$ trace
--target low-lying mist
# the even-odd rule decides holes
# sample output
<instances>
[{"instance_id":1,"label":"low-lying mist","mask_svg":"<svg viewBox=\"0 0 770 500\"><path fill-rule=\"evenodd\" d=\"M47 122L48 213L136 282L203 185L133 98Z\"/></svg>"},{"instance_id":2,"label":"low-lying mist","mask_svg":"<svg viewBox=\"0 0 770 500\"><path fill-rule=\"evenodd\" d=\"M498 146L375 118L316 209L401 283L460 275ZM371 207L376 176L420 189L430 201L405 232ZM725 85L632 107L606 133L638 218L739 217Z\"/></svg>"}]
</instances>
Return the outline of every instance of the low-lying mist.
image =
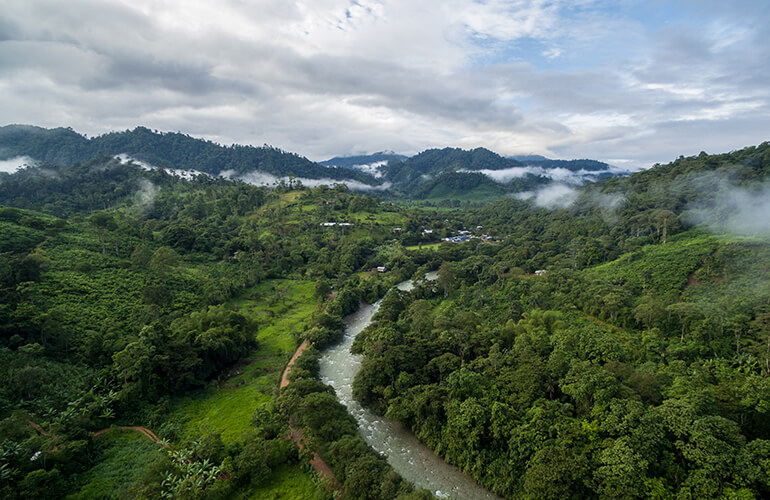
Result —
<instances>
[{"instance_id":1,"label":"low-lying mist","mask_svg":"<svg viewBox=\"0 0 770 500\"><path fill-rule=\"evenodd\" d=\"M757 183L750 185L738 185L723 177L709 176L693 179L693 186L702 188L706 186L711 189L703 189L703 195L695 202L690 204L683 217L685 221L691 224L705 227L710 231L717 234L727 234L740 236L759 237L770 241L770 183L766 182Z\"/></svg>"}]
</instances>

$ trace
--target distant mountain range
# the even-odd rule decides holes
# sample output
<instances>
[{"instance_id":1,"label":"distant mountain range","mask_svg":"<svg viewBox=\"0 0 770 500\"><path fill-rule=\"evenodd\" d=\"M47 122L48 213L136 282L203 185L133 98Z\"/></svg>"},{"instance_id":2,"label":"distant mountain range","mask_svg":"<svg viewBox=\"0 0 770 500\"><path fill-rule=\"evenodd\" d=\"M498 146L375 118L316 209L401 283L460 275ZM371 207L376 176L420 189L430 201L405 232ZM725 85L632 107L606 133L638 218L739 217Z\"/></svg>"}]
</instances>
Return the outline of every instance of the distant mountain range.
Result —
<instances>
[{"instance_id":1,"label":"distant mountain range","mask_svg":"<svg viewBox=\"0 0 770 500\"><path fill-rule=\"evenodd\" d=\"M48 129L26 125L9 125L0 128L0 161L23 158L28 162L48 166L63 166L85 162L101 156L119 157L124 161L134 160L148 168L161 168L179 175L204 174L239 179L256 184L269 184L294 178L307 185L345 183L352 189L367 191L376 190L390 196L420 199L489 199L555 182L578 185L604 177L615 175L608 164L592 160L554 160L535 155L506 158L484 148L465 150L456 148L430 149L411 157L391 152L380 152L369 155L338 157L316 163L302 156L269 146L258 147L237 145L225 146L179 133L153 131L144 127L88 138L68 128Z\"/></svg>"},{"instance_id":2,"label":"distant mountain range","mask_svg":"<svg viewBox=\"0 0 770 500\"><path fill-rule=\"evenodd\" d=\"M333 165L369 173L377 179L390 184L389 191L395 195L419 199L463 198L467 199L497 197L510 193L530 190L540 185L556 182L573 185L579 185L617 174L610 165L594 160L555 160L540 156L503 157L485 148L466 150L456 148L428 149L412 157L388 153L376 153L372 155L333 158L320 163L324 165Z\"/></svg>"}]
</instances>

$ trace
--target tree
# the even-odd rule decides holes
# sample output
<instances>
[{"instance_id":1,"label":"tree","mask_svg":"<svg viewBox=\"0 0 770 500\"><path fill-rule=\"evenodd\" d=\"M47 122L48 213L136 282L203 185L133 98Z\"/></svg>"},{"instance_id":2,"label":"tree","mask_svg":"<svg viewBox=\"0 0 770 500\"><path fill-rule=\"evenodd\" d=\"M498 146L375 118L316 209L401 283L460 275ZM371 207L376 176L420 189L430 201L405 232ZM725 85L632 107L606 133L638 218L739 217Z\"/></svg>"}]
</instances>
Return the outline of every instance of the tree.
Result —
<instances>
[{"instance_id":1,"label":"tree","mask_svg":"<svg viewBox=\"0 0 770 500\"><path fill-rule=\"evenodd\" d=\"M688 325L698 316L699 312L696 304L688 302L679 302L667 306L666 309L669 313L675 315L679 320L681 328L680 342L684 342L685 331Z\"/></svg>"},{"instance_id":2,"label":"tree","mask_svg":"<svg viewBox=\"0 0 770 500\"><path fill-rule=\"evenodd\" d=\"M444 297L447 297L454 289L456 281L456 272L454 266L450 263L445 261L440 266L438 270L438 281L444 292Z\"/></svg>"},{"instance_id":3,"label":"tree","mask_svg":"<svg viewBox=\"0 0 770 500\"><path fill-rule=\"evenodd\" d=\"M103 211L98 210L93 212L88 221L97 228L101 242L103 256L106 255L105 236L105 229L110 230L114 230L117 226L113 216Z\"/></svg>"},{"instance_id":4,"label":"tree","mask_svg":"<svg viewBox=\"0 0 770 500\"><path fill-rule=\"evenodd\" d=\"M155 271L159 273L164 274L168 272L178 264L178 255L171 247L163 246L157 249L148 263L148 266Z\"/></svg>"},{"instance_id":5,"label":"tree","mask_svg":"<svg viewBox=\"0 0 770 500\"><path fill-rule=\"evenodd\" d=\"M664 245L667 241L668 231L676 219L676 215L672 211L660 209L662 210L656 210L653 215L654 222L659 236L661 236L661 241Z\"/></svg>"},{"instance_id":6,"label":"tree","mask_svg":"<svg viewBox=\"0 0 770 500\"><path fill-rule=\"evenodd\" d=\"M560 441L555 444L546 446L537 451L532 458L524 475L524 492L529 498L548 499L581 499L591 496L586 488L585 482L589 469L588 457L575 446L569 446L565 441Z\"/></svg>"},{"instance_id":7,"label":"tree","mask_svg":"<svg viewBox=\"0 0 770 500\"><path fill-rule=\"evenodd\" d=\"M599 494L607 498L640 498L644 496L644 486L647 479L646 471L649 464L639 453L632 449L626 439L621 438L614 441L611 446L604 449L600 454L600 465L593 475L598 484Z\"/></svg>"},{"instance_id":8,"label":"tree","mask_svg":"<svg viewBox=\"0 0 770 500\"><path fill-rule=\"evenodd\" d=\"M20 484L20 491L22 498L39 499L44 500L61 498L62 492L66 490L66 481L57 468L48 471L41 469L35 470L27 474Z\"/></svg>"}]
</instances>

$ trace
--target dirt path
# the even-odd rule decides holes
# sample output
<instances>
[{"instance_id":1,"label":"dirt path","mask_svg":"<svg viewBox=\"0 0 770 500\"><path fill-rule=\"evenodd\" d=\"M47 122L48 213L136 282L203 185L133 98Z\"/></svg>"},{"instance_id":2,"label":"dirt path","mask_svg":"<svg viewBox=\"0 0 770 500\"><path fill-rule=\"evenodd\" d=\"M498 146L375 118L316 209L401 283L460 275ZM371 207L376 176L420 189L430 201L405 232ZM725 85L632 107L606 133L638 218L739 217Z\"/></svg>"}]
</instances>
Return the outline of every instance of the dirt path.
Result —
<instances>
[{"instance_id":1,"label":"dirt path","mask_svg":"<svg viewBox=\"0 0 770 500\"><path fill-rule=\"evenodd\" d=\"M292 367L296 360L310 345L308 340L304 340L289 361L282 375L280 383L280 389L282 389L289 385L289 375Z\"/></svg>"},{"instance_id":2,"label":"dirt path","mask_svg":"<svg viewBox=\"0 0 770 500\"><path fill-rule=\"evenodd\" d=\"M30 420L27 420L30 426L31 426L42 435L49 437L53 437L50 433L44 430L41 426L34 422Z\"/></svg>"},{"instance_id":3,"label":"dirt path","mask_svg":"<svg viewBox=\"0 0 770 500\"><path fill-rule=\"evenodd\" d=\"M316 452L312 452L310 463L314 470L323 478L329 481L332 487L338 491L342 491L342 486L328 465ZM289 375L296 360L310 345L308 341L304 340L289 361L282 375L280 383L280 390L289 385ZM293 422L290 421L289 431L291 440L301 449L304 447L304 438L302 429L293 425Z\"/></svg>"},{"instance_id":4,"label":"dirt path","mask_svg":"<svg viewBox=\"0 0 770 500\"><path fill-rule=\"evenodd\" d=\"M161 443L161 439L153 432L145 427L137 426L114 426L116 427L111 427L100 430L93 433L93 437L98 437L113 429L130 430L139 432L156 443ZM30 420L28 420L29 425L42 435L55 438L55 436L46 431L38 424ZM174 450L167 444L163 444L162 447ZM58 447L53 447L54 452L58 450Z\"/></svg>"},{"instance_id":5,"label":"dirt path","mask_svg":"<svg viewBox=\"0 0 770 500\"><path fill-rule=\"evenodd\" d=\"M117 426L115 427L105 428L94 433L93 436L96 437L100 436L113 429L130 430L139 432L150 439L157 443L161 444L161 439L155 434L150 430L145 427L137 426ZM171 449L170 445L164 443L162 447Z\"/></svg>"}]
</instances>

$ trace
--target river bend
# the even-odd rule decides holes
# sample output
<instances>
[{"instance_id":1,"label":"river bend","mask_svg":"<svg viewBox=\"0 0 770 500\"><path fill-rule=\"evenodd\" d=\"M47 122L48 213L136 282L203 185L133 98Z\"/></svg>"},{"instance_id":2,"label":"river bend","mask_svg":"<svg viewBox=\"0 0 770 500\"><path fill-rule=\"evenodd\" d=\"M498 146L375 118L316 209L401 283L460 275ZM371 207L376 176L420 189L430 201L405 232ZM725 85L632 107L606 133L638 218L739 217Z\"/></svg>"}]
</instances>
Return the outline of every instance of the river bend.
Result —
<instances>
[{"instance_id":1,"label":"river bend","mask_svg":"<svg viewBox=\"0 0 770 500\"><path fill-rule=\"evenodd\" d=\"M417 487L427 489L440 498L475 499L494 499L499 498L481 487L456 467L447 464L429 448L423 444L407 429L398 423L379 416L364 408L352 396L352 383L360 368L363 356L351 354L350 349L356 336L370 324L373 316L379 308L380 300L374 304L362 306L358 311L345 318L346 327L343 340L338 344L323 351L320 361L320 377L323 382L332 386L341 402L356 420L362 437L378 452L386 457L391 466L404 478L411 482ZM405 281L396 286L400 289L407 290L412 289L412 281ZM429 273L425 279L435 279L435 273Z\"/></svg>"}]
</instances>

